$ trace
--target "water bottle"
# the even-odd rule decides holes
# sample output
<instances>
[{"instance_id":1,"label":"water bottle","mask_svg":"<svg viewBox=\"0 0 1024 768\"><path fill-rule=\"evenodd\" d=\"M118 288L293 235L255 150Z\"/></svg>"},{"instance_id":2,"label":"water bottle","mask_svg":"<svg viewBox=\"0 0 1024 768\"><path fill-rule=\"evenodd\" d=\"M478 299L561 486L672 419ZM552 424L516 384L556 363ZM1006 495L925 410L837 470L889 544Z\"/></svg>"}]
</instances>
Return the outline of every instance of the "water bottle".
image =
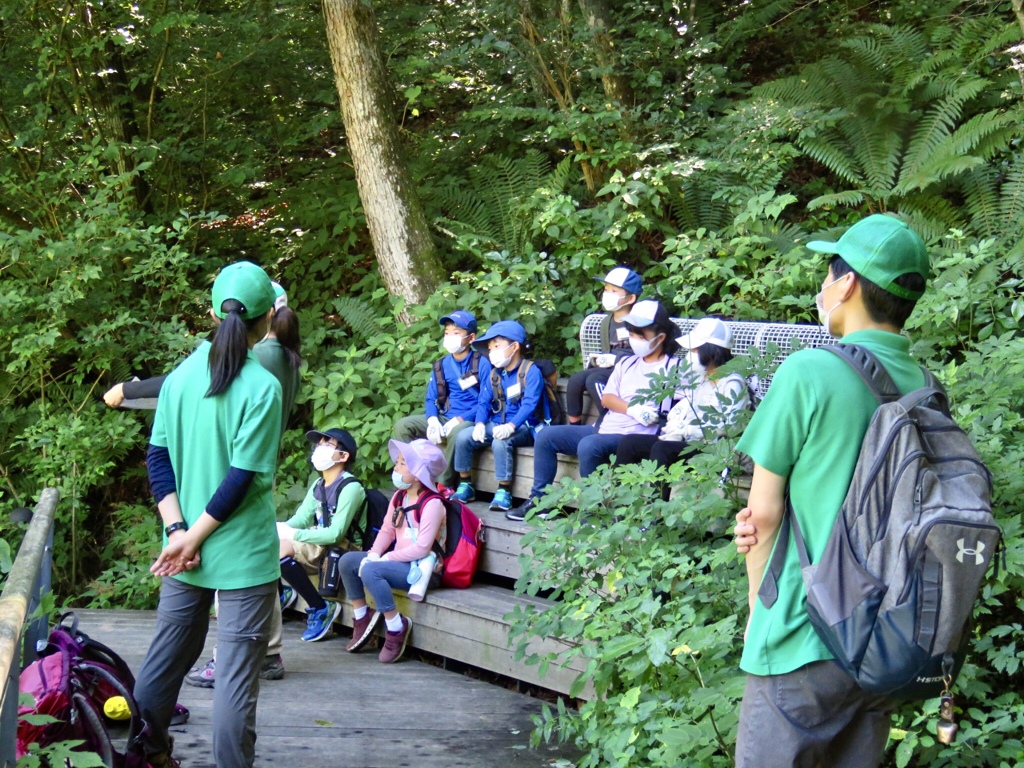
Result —
<instances>
[{"instance_id":1,"label":"water bottle","mask_svg":"<svg viewBox=\"0 0 1024 768\"><path fill-rule=\"evenodd\" d=\"M420 560L412 562L407 580L410 585L408 591L409 598L418 602L423 600L431 578L436 560L436 555L432 552Z\"/></svg>"},{"instance_id":2,"label":"water bottle","mask_svg":"<svg viewBox=\"0 0 1024 768\"><path fill-rule=\"evenodd\" d=\"M321 569L321 576L318 591L321 596L326 597L337 597L339 593L341 584L340 569L340 560L343 554L343 550L340 547L332 546L325 557L325 561Z\"/></svg>"}]
</instances>

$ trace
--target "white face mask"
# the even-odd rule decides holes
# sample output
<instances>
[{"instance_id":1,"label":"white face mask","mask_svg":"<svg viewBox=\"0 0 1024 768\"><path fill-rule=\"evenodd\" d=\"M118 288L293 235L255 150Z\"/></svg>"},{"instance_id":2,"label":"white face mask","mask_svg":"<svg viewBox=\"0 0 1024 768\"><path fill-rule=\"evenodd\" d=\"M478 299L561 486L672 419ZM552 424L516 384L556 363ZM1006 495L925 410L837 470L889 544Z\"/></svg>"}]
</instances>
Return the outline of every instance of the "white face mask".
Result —
<instances>
[{"instance_id":1,"label":"white face mask","mask_svg":"<svg viewBox=\"0 0 1024 768\"><path fill-rule=\"evenodd\" d=\"M469 344L463 344L464 336L444 335L442 344L445 350L451 354L458 354L466 350Z\"/></svg>"},{"instance_id":2,"label":"white face mask","mask_svg":"<svg viewBox=\"0 0 1024 768\"><path fill-rule=\"evenodd\" d=\"M330 445L318 445L313 451L311 459L313 465L316 470L322 472L327 470L339 462L333 459L333 455L338 449Z\"/></svg>"},{"instance_id":3,"label":"white face mask","mask_svg":"<svg viewBox=\"0 0 1024 768\"><path fill-rule=\"evenodd\" d=\"M699 353L693 350L691 350L686 356L693 374L699 377L705 375L705 367L699 362Z\"/></svg>"},{"instance_id":4,"label":"white face mask","mask_svg":"<svg viewBox=\"0 0 1024 768\"><path fill-rule=\"evenodd\" d=\"M400 490L407 490L412 487L413 483L404 481L404 476L396 470L393 470L392 475L392 482L395 487Z\"/></svg>"},{"instance_id":5,"label":"white face mask","mask_svg":"<svg viewBox=\"0 0 1024 768\"><path fill-rule=\"evenodd\" d=\"M503 349L494 349L489 351L489 360L494 368L505 369L511 362L515 352L511 351L511 347L507 347ZM505 352L508 351L508 357L505 357Z\"/></svg>"},{"instance_id":6,"label":"white face mask","mask_svg":"<svg viewBox=\"0 0 1024 768\"><path fill-rule=\"evenodd\" d=\"M818 315L819 321L829 335L833 335L830 328L830 316L833 311L843 303L842 299L830 309L825 312L823 294L826 289L843 278L841 277L833 280L823 286L821 290L815 295L815 302Z\"/></svg>"},{"instance_id":7,"label":"white face mask","mask_svg":"<svg viewBox=\"0 0 1024 768\"><path fill-rule=\"evenodd\" d=\"M642 358L651 354L660 344L658 335L651 340L640 340L630 336L629 343L634 355Z\"/></svg>"},{"instance_id":8,"label":"white face mask","mask_svg":"<svg viewBox=\"0 0 1024 768\"><path fill-rule=\"evenodd\" d=\"M602 305L605 310L609 312L613 312L621 307L625 301L625 297L622 297L610 291L604 291L602 295Z\"/></svg>"}]
</instances>

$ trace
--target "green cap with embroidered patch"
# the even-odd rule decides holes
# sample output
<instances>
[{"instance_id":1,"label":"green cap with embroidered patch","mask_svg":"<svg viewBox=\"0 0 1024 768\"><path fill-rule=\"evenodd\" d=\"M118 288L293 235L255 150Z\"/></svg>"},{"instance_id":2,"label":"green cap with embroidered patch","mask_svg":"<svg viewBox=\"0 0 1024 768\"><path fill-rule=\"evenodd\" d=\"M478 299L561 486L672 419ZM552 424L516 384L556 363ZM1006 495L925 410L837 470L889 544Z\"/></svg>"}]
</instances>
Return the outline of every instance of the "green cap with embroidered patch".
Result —
<instances>
[{"instance_id":1,"label":"green cap with embroidered patch","mask_svg":"<svg viewBox=\"0 0 1024 768\"><path fill-rule=\"evenodd\" d=\"M243 308L239 313L242 318L248 320L256 318L264 314L275 304L275 292L270 278L262 268L248 261L242 261L230 265L221 270L213 285L212 294L212 301L215 314L222 319L228 315L222 309L223 302L232 299L241 303Z\"/></svg>"},{"instance_id":2,"label":"green cap with embroidered patch","mask_svg":"<svg viewBox=\"0 0 1024 768\"><path fill-rule=\"evenodd\" d=\"M838 255L857 273L893 295L916 302L925 291L913 291L898 285L896 279L906 274L917 273L927 280L930 272L929 256L923 240L904 222L894 217L882 214L873 214L850 227L837 242L813 241L806 245L812 251Z\"/></svg>"}]
</instances>

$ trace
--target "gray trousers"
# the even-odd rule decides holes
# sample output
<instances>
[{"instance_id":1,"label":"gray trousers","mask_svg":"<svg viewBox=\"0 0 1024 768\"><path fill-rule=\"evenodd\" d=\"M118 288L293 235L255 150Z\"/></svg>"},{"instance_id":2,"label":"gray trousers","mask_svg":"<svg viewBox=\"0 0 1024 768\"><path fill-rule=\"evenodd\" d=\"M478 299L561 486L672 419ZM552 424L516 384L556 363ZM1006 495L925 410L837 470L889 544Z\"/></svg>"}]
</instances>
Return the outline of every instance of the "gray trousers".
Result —
<instances>
[{"instance_id":1,"label":"gray trousers","mask_svg":"<svg viewBox=\"0 0 1024 768\"><path fill-rule=\"evenodd\" d=\"M276 581L243 589L217 591L219 607L217 626L218 653L212 717L214 761L218 768L252 768L255 756L255 718L259 686L258 675L267 650L272 616L277 598ZM163 578L159 602L155 636L137 677L134 693L142 715L152 726L153 732L146 745L147 754L158 754L169 750L168 727L185 676L198 659L204 647L215 590L188 585L174 578Z\"/></svg>"},{"instance_id":2,"label":"gray trousers","mask_svg":"<svg viewBox=\"0 0 1024 768\"><path fill-rule=\"evenodd\" d=\"M895 702L885 697L865 692L833 660L812 663L786 674L767 676L748 675L741 708L736 750L736 768L876 768L883 759Z\"/></svg>"},{"instance_id":3,"label":"gray trousers","mask_svg":"<svg viewBox=\"0 0 1024 768\"><path fill-rule=\"evenodd\" d=\"M466 428L472 428L476 423L470 418L455 426L449 434L443 446L443 450L447 465L445 469L438 478L438 482L452 488L456 487L458 483L458 475L454 468L453 458L455 447L455 439L458 433ZM427 429L427 419L425 415L416 414L404 417L395 422L393 433L394 439L406 443L413 440L426 437ZM447 420L443 417L439 417L441 423L445 424Z\"/></svg>"}]
</instances>

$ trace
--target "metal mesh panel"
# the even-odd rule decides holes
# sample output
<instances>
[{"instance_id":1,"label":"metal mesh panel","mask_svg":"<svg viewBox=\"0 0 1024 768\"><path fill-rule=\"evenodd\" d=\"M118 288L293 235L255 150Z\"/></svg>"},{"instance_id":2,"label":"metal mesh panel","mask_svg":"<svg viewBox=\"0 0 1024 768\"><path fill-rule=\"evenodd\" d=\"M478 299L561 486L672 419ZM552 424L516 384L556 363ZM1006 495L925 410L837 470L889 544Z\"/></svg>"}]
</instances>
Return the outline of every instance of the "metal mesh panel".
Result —
<instances>
[{"instance_id":1,"label":"metal mesh panel","mask_svg":"<svg viewBox=\"0 0 1024 768\"><path fill-rule=\"evenodd\" d=\"M749 355L752 346L762 353L766 352L769 344L776 344L780 351L773 362L776 368L793 348L793 339L798 340L798 347L819 347L837 342L834 338L825 333L822 327L817 325L731 321L725 321L733 335L732 351L734 355ZM600 353L600 330L603 314L591 314L584 319L580 331L580 340L584 361L590 353ZM685 318L672 318L681 335L689 333L699 320ZM763 397L772 379L769 375L765 380L750 382L759 399ZM680 350L676 355L683 358L688 350Z\"/></svg>"}]
</instances>

